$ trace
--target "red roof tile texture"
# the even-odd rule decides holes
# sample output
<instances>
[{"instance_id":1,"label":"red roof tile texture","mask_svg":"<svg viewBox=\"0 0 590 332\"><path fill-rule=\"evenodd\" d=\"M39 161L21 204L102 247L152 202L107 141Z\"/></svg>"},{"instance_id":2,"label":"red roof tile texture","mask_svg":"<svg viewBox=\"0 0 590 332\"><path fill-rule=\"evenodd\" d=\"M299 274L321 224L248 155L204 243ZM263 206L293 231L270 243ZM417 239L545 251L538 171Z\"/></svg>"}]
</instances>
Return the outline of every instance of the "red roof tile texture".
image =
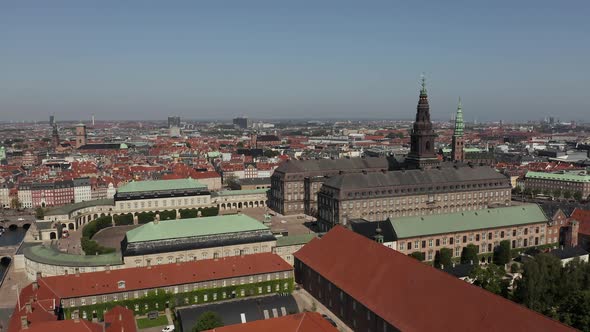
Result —
<instances>
[{"instance_id":1,"label":"red roof tile texture","mask_svg":"<svg viewBox=\"0 0 590 332\"><path fill-rule=\"evenodd\" d=\"M264 320L260 320L242 324L231 325L210 330L207 332L292 332L336 332L339 330L334 327L319 314L314 312L305 312L303 313L295 314L281 317Z\"/></svg>"},{"instance_id":2,"label":"red roof tile texture","mask_svg":"<svg viewBox=\"0 0 590 332\"><path fill-rule=\"evenodd\" d=\"M589 235L590 237L590 210L584 210L577 208L572 212L571 218L579 222L579 228L578 233L580 234Z\"/></svg>"},{"instance_id":3,"label":"red roof tile texture","mask_svg":"<svg viewBox=\"0 0 590 332\"><path fill-rule=\"evenodd\" d=\"M247 255L169 264L104 271L86 273L77 275L73 274L40 278L39 283L40 289L49 288L61 299L66 298L114 293L124 291L148 289L212 280L216 280L249 275L272 273L292 270L292 267L279 256L272 253L260 253ZM119 281L124 281L126 286L122 289L118 288Z\"/></svg>"},{"instance_id":4,"label":"red roof tile texture","mask_svg":"<svg viewBox=\"0 0 590 332\"><path fill-rule=\"evenodd\" d=\"M403 331L561 331L574 330L567 326L517 304L460 280L444 272L440 271L346 229L338 225L320 239L314 239L296 253L295 257L330 281L359 302L395 327Z\"/></svg>"}]
</instances>

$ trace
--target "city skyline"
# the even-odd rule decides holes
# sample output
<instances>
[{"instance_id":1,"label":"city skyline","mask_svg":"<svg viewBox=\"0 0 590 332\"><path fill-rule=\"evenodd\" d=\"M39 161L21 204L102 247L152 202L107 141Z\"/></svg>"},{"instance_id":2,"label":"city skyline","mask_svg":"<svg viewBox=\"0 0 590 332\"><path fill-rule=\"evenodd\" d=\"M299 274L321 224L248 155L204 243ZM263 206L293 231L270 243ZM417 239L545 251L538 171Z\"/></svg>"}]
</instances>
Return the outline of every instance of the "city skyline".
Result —
<instances>
[{"instance_id":1,"label":"city skyline","mask_svg":"<svg viewBox=\"0 0 590 332\"><path fill-rule=\"evenodd\" d=\"M584 89L590 82L581 69L590 52L586 32L590 26L582 15L588 4L581 1L568 7L548 1L494 4L487 7L471 4L423 2L403 6L381 1L361 5L347 2L280 4L260 0L244 6L236 2L209 4L178 2L173 5L105 2L92 6L69 1L52 2L51 7L39 1L26 4L0 4L0 39L6 46L0 57L4 74L0 79L0 111L5 121L42 121L54 113L57 119L75 121L89 118L93 113L101 120L159 120L173 114L186 119L230 119L243 113L254 119L320 118L327 119L412 119L420 73L426 72L433 119L449 119L456 109L457 97L462 96L466 121L524 121L553 116L565 121L587 121L590 107Z\"/></svg>"}]
</instances>

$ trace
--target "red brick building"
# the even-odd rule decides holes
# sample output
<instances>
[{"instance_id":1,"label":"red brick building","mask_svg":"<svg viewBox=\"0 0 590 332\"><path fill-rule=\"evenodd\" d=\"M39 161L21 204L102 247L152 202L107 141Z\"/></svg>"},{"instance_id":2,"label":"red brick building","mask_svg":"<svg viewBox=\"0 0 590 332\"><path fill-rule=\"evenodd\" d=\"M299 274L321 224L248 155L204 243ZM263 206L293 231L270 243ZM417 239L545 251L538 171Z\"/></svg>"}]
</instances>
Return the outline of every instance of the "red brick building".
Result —
<instances>
[{"instance_id":1,"label":"red brick building","mask_svg":"<svg viewBox=\"0 0 590 332\"><path fill-rule=\"evenodd\" d=\"M315 312L306 312L302 313L263 320L260 320L242 324L236 324L209 330L206 332L293 332L335 332L340 331L334 327L319 314Z\"/></svg>"}]
</instances>

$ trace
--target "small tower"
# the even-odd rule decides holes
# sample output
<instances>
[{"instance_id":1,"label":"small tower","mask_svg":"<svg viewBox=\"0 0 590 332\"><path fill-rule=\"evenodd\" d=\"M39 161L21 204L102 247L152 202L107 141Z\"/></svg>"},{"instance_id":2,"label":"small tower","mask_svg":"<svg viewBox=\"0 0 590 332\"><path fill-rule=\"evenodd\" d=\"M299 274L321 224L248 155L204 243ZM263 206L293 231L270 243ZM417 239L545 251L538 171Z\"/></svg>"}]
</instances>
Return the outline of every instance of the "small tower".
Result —
<instances>
[{"instance_id":1,"label":"small tower","mask_svg":"<svg viewBox=\"0 0 590 332\"><path fill-rule=\"evenodd\" d=\"M421 89L420 92L416 115L411 134L411 149L406 159L406 163L409 168L428 168L437 166L439 163L434 147L436 134L434 132L430 117L430 111L424 75L422 75Z\"/></svg>"},{"instance_id":2,"label":"small tower","mask_svg":"<svg viewBox=\"0 0 590 332\"><path fill-rule=\"evenodd\" d=\"M375 231L375 235L373 237L375 242L382 244L383 244L384 240L384 238L382 234L382 230L380 227L379 222Z\"/></svg>"},{"instance_id":3,"label":"small tower","mask_svg":"<svg viewBox=\"0 0 590 332\"><path fill-rule=\"evenodd\" d=\"M76 148L79 148L87 144L87 138L86 127L84 124L80 123L81 124L76 125L76 131L75 129L76 139L76 145L75 143Z\"/></svg>"},{"instance_id":4,"label":"small tower","mask_svg":"<svg viewBox=\"0 0 590 332\"><path fill-rule=\"evenodd\" d=\"M459 97L458 107L455 118L455 123L454 132L452 138L452 153L451 157L453 161L458 161L462 162L465 160L464 141L463 137L464 131L464 126L462 109L461 98Z\"/></svg>"},{"instance_id":5,"label":"small tower","mask_svg":"<svg viewBox=\"0 0 590 332\"><path fill-rule=\"evenodd\" d=\"M53 127L52 134L52 138L51 143L52 141L52 147L55 149L59 147L60 141L57 124L55 123L51 126Z\"/></svg>"}]
</instances>

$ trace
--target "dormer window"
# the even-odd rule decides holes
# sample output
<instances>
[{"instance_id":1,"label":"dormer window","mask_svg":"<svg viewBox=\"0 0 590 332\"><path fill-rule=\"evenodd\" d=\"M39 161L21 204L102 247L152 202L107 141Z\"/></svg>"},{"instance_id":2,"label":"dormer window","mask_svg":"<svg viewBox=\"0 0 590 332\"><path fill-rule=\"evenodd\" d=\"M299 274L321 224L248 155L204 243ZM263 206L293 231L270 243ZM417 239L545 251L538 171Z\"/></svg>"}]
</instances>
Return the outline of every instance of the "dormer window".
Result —
<instances>
[{"instance_id":1,"label":"dormer window","mask_svg":"<svg viewBox=\"0 0 590 332\"><path fill-rule=\"evenodd\" d=\"M124 289L126 287L125 282L126 281L118 281L118 289Z\"/></svg>"}]
</instances>

